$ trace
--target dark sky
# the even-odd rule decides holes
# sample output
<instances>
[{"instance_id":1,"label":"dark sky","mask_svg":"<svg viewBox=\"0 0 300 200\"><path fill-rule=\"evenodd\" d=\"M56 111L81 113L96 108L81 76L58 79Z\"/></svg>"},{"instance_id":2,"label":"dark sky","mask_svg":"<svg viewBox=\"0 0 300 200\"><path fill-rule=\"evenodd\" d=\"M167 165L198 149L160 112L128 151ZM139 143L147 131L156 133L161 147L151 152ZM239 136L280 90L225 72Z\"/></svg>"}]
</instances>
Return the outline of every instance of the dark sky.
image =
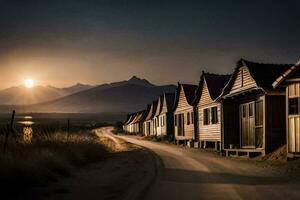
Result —
<instances>
[{"instance_id":1,"label":"dark sky","mask_svg":"<svg viewBox=\"0 0 300 200\"><path fill-rule=\"evenodd\" d=\"M228 0L190 1L177 2L173 1L85 1L61 1L24 0L20 1L6 0L0 0L0 60L1 88L19 84L26 78L31 77L39 84L59 86L64 86L79 82L95 84L127 79L134 75L140 76L158 84L182 82L191 83L197 83L202 70L218 73L231 73L238 59L242 57L253 61L279 63L295 63L300 57L300 19L299 15L300 1L263 0L245 1L240 0L232 1Z\"/></svg>"}]
</instances>

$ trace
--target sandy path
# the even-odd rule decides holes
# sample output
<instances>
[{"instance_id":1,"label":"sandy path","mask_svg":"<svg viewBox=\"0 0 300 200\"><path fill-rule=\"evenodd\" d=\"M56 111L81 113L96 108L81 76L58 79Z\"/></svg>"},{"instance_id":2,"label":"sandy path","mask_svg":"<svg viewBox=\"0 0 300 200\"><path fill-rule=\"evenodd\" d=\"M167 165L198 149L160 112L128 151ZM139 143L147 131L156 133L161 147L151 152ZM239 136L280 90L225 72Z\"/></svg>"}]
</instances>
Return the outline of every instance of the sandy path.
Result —
<instances>
[{"instance_id":1,"label":"sandy path","mask_svg":"<svg viewBox=\"0 0 300 200\"><path fill-rule=\"evenodd\" d=\"M120 136L118 137L135 144L143 146L155 152L162 160L163 164L159 171L156 183L151 188L145 197L145 199L165 200L170 199L174 200L183 199L249 199L300 199L300 176L293 176L283 175L274 171L269 168L265 168L252 162L238 160L229 158L221 157L215 154L195 149L182 148L172 145L142 140L131 136Z\"/></svg>"},{"instance_id":2,"label":"sandy path","mask_svg":"<svg viewBox=\"0 0 300 200\"><path fill-rule=\"evenodd\" d=\"M152 153L138 146L129 143L119 138L114 138L111 132L113 128L109 127L96 130L96 133L99 137L101 141L106 143L106 145L113 149L111 156L100 162L89 167L77 170L73 173L72 177L64 179L60 181L49 189L46 194L46 199L116 199L125 199L132 200L141 198L140 195L144 193L155 176L155 168L156 170L155 157Z\"/></svg>"}]
</instances>

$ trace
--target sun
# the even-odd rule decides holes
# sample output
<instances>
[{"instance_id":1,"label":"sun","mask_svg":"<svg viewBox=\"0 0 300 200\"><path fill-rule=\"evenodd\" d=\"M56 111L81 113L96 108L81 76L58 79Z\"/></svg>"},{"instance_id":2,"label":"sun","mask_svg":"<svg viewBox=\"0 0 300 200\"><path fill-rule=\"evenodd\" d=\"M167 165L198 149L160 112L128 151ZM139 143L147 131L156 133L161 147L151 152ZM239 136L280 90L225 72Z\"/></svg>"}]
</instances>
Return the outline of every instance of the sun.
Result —
<instances>
[{"instance_id":1,"label":"sun","mask_svg":"<svg viewBox=\"0 0 300 200\"><path fill-rule=\"evenodd\" d=\"M24 82L25 87L28 88L33 88L34 84L34 81L31 79L26 79Z\"/></svg>"}]
</instances>

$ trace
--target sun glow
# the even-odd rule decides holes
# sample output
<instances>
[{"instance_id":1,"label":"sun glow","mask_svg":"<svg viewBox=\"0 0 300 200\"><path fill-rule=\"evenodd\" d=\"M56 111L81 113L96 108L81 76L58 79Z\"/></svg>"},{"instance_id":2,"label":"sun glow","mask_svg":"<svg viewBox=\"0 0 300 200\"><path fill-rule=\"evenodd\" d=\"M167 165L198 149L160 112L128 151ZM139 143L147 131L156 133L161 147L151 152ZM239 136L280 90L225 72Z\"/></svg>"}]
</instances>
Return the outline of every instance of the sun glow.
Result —
<instances>
[{"instance_id":1,"label":"sun glow","mask_svg":"<svg viewBox=\"0 0 300 200\"><path fill-rule=\"evenodd\" d=\"M25 87L28 88L33 88L34 84L34 81L31 79L26 79L24 82Z\"/></svg>"}]
</instances>

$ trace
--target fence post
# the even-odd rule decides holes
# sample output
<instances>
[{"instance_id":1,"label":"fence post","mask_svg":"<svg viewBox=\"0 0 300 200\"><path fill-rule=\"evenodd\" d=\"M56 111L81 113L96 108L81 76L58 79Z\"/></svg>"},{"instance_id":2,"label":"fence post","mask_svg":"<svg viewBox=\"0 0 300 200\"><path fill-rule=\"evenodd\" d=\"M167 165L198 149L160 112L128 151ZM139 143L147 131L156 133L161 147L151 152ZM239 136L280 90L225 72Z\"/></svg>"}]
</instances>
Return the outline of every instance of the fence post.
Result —
<instances>
[{"instance_id":1,"label":"fence post","mask_svg":"<svg viewBox=\"0 0 300 200\"><path fill-rule=\"evenodd\" d=\"M13 126L15 115L15 110L13 110L11 119L9 127L9 130L6 132L5 137L3 149L4 154L5 153L7 148L8 143L8 139L9 133L13 133Z\"/></svg>"},{"instance_id":2,"label":"fence post","mask_svg":"<svg viewBox=\"0 0 300 200\"><path fill-rule=\"evenodd\" d=\"M67 125L67 133L69 133L70 129L70 120L68 118Z\"/></svg>"}]
</instances>

